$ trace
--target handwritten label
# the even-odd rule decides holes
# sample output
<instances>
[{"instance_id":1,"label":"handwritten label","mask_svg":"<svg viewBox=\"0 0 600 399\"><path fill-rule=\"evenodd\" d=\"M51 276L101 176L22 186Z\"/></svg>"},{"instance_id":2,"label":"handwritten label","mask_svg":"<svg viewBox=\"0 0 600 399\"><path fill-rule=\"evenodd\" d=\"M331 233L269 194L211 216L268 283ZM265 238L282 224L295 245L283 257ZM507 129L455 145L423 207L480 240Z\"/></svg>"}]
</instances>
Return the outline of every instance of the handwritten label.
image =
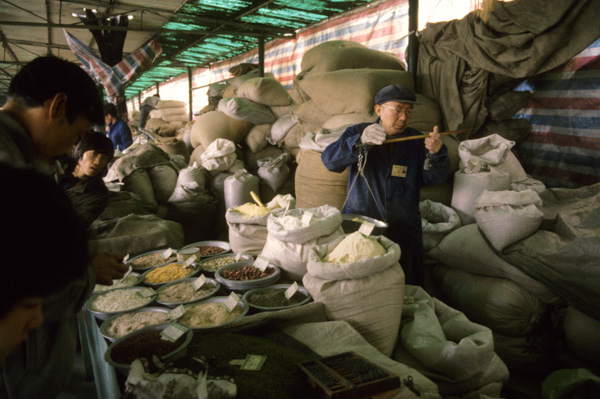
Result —
<instances>
[{"instance_id":1,"label":"handwritten label","mask_svg":"<svg viewBox=\"0 0 600 399\"><path fill-rule=\"evenodd\" d=\"M225 302L225 306L227 307L230 312L234 310L238 303L240 299L238 295L234 292L231 292L231 293L227 298Z\"/></svg>"},{"instance_id":2,"label":"handwritten label","mask_svg":"<svg viewBox=\"0 0 600 399\"><path fill-rule=\"evenodd\" d=\"M258 268L259 269L264 272L268 266L270 259L262 255L258 255L257 259L254 261L253 266Z\"/></svg>"},{"instance_id":3,"label":"handwritten label","mask_svg":"<svg viewBox=\"0 0 600 399\"><path fill-rule=\"evenodd\" d=\"M194 291L196 291L200 289L206 282L206 278L203 273L198 278L194 280L192 284L194 288Z\"/></svg>"},{"instance_id":4,"label":"handwritten label","mask_svg":"<svg viewBox=\"0 0 600 399\"><path fill-rule=\"evenodd\" d=\"M175 322L166 327L164 330L162 330L160 334L162 338L167 340L171 342L175 342L179 338L188 331L188 328Z\"/></svg>"},{"instance_id":5,"label":"handwritten label","mask_svg":"<svg viewBox=\"0 0 600 399\"><path fill-rule=\"evenodd\" d=\"M182 303L181 305L180 305L168 312L168 318L172 320L175 320L179 318L185 314L185 309Z\"/></svg>"},{"instance_id":6,"label":"handwritten label","mask_svg":"<svg viewBox=\"0 0 600 399\"><path fill-rule=\"evenodd\" d=\"M301 225L306 227L307 226L309 225L311 220L313 216L313 213L306 211L305 211L301 219Z\"/></svg>"},{"instance_id":7,"label":"handwritten label","mask_svg":"<svg viewBox=\"0 0 600 399\"><path fill-rule=\"evenodd\" d=\"M166 250L161 254L164 259L167 259L172 256L173 252L173 249L171 248L169 248Z\"/></svg>"},{"instance_id":8,"label":"handwritten label","mask_svg":"<svg viewBox=\"0 0 600 399\"><path fill-rule=\"evenodd\" d=\"M156 291L154 289L150 288L144 288L144 289L137 291L137 294L145 298L147 298L156 295Z\"/></svg>"},{"instance_id":9,"label":"handwritten label","mask_svg":"<svg viewBox=\"0 0 600 399\"><path fill-rule=\"evenodd\" d=\"M299 287L298 286L297 282L295 282L287 289L286 290L284 294L286 298L287 299L289 300L298 290Z\"/></svg>"},{"instance_id":10,"label":"handwritten label","mask_svg":"<svg viewBox=\"0 0 600 399\"><path fill-rule=\"evenodd\" d=\"M191 266L195 262L197 258L196 255L192 255L192 256L188 258L185 262L183 267L186 268Z\"/></svg>"},{"instance_id":11,"label":"handwritten label","mask_svg":"<svg viewBox=\"0 0 600 399\"><path fill-rule=\"evenodd\" d=\"M246 359L244 359L244 361L241 366L240 370L248 370L257 371L261 370L262 367L267 357L263 355L247 355Z\"/></svg>"},{"instance_id":12,"label":"handwritten label","mask_svg":"<svg viewBox=\"0 0 600 399\"><path fill-rule=\"evenodd\" d=\"M369 236L370 236L373 231L374 227L375 229L375 224L370 222L362 222L360 227L358 231L359 232L364 235Z\"/></svg>"}]
</instances>

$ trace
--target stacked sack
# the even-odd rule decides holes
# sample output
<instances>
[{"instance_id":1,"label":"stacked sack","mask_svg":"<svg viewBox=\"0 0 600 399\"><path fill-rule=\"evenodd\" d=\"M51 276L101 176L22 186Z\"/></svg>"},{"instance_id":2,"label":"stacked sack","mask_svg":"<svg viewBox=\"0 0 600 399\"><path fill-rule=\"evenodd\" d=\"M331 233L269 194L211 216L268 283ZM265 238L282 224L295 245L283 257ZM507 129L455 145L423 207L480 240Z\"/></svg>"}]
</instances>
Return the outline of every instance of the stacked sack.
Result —
<instances>
[{"instance_id":1,"label":"stacked sack","mask_svg":"<svg viewBox=\"0 0 600 399\"><path fill-rule=\"evenodd\" d=\"M162 137L172 137L177 136L189 120L189 113L187 104L185 102L177 100L160 100L157 104L157 109L150 112L149 117L144 128Z\"/></svg>"},{"instance_id":2,"label":"stacked sack","mask_svg":"<svg viewBox=\"0 0 600 399\"><path fill-rule=\"evenodd\" d=\"M302 279L303 284L315 301L323 303L328 320L344 320L354 327L367 341L385 355L391 356L398 337L404 297L405 279L404 273L398 262L400 258L400 246L383 236L365 236L359 232L350 234L341 236L334 241L312 248L309 254L306 273Z\"/></svg>"}]
</instances>

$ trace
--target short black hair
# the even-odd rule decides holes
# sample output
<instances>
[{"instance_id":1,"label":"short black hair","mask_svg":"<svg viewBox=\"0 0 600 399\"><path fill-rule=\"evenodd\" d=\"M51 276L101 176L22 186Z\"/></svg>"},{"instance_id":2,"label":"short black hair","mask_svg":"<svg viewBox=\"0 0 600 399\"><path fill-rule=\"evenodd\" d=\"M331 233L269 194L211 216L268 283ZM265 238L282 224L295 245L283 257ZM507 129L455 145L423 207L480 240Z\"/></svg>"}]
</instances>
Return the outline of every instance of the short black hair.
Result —
<instances>
[{"instance_id":1,"label":"short black hair","mask_svg":"<svg viewBox=\"0 0 600 399\"><path fill-rule=\"evenodd\" d=\"M55 56L44 56L35 59L22 67L11 81L7 96L11 98L22 98L27 106L34 107L43 105L44 101L52 98L59 93L67 94L66 117L70 124L80 115L93 123L104 124L104 116L102 112L102 100L99 92L93 80L79 65Z\"/></svg>"},{"instance_id":2,"label":"short black hair","mask_svg":"<svg viewBox=\"0 0 600 399\"><path fill-rule=\"evenodd\" d=\"M73 152L72 157L76 163L84 156L82 155L86 152L92 150L107 156L109 163L114 156L114 146L111 140L104 133L93 131L87 133L76 146Z\"/></svg>"},{"instance_id":3,"label":"short black hair","mask_svg":"<svg viewBox=\"0 0 600 399\"><path fill-rule=\"evenodd\" d=\"M0 318L4 316L20 301L29 297L46 296L62 289L70 282L83 276L89 261L86 231L63 190L49 177L33 169L20 168L0 163L0 180L12 189L0 191L0 207L3 211L0 217L0 251L3 255L3 276L0 280Z\"/></svg>"},{"instance_id":4,"label":"short black hair","mask_svg":"<svg viewBox=\"0 0 600 399\"><path fill-rule=\"evenodd\" d=\"M115 117L116 119L118 116L118 112L117 108L114 104L110 103L106 103L104 106L104 116L109 115L111 115Z\"/></svg>"}]
</instances>

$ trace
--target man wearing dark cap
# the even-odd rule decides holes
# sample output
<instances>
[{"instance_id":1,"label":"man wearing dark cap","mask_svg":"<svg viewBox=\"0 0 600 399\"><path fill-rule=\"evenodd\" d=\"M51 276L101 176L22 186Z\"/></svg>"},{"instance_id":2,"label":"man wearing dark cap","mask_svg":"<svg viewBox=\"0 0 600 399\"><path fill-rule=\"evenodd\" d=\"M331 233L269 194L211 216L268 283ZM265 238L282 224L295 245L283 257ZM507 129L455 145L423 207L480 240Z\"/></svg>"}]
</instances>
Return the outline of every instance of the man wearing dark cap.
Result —
<instances>
[{"instance_id":1,"label":"man wearing dark cap","mask_svg":"<svg viewBox=\"0 0 600 399\"><path fill-rule=\"evenodd\" d=\"M363 215L386 221L389 225L385 235L401 246L401 256L400 263L404 271L407 284L423 286L424 274L422 260L422 232L419 206L421 185L435 185L444 182L449 172L450 164L446 148L441 140L437 125L427 138L388 143L384 142L389 139L421 135L421 131L408 127L417 97L408 88L395 84L384 87L376 95L374 109L379 118L373 123L362 123L348 127L338 140L327 147L322 154L322 161L328 170L340 173L350 166L349 183L349 192L342 213ZM366 158L363 172L365 177L358 176L359 154Z\"/></svg>"},{"instance_id":2,"label":"man wearing dark cap","mask_svg":"<svg viewBox=\"0 0 600 399\"><path fill-rule=\"evenodd\" d=\"M104 105L105 122L107 127L107 133L113 144L115 151L122 151L132 145L133 141L131 131L125 122L119 118L116 106L112 102Z\"/></svg>"}]
</instances>

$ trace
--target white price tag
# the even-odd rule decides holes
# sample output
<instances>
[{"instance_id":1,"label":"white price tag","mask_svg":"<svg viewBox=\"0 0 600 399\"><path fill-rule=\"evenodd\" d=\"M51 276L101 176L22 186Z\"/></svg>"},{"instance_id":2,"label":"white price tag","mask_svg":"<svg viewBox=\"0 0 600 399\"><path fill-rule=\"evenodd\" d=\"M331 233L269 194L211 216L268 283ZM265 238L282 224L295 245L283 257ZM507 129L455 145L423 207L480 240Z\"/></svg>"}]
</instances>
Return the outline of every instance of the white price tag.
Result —
<instances>
[{"instance_id":1,"label":"white price tag","mask_svg":"<svg viewBox=\"0 0 600 399\"><path fill-rule=\"evenodd\" d=\"M123 259L122 262L125 263L129 260L130 256L128 253Z\"/></svg>"},{"instance_id":2,"label":"white price tag","mask_svg":"<svg viewBox=\"0 0 600 399\"><path fill-rule=\"evenodd\" d=\"M369 236L370 236L376 224L368 222L363 222L360 227L358 231L359 232L364 235Z\"/></svg>"},{"instance_id":3,"label":"white price tag","mask_svg":"<svg viewBox=\"0 0 600 399\"><path fill-rule=\"evenodd\" d=\"M172 342L174 342L178 339L184 334L188 331L188 328L175 322L166 327L164 330L162 330L160 334L162 338Z\"/></svg>"},{"instance_id":4,"label":"white price tag","mask_svg":"<svg viewBox=\"0 0 600 399\"><path fill-rule=\"evenodd\" d=\"M173 249L171 248L169 248L163 252L161 254L164 259L168 259L173 253Z\"/></svg>"},{"instance_id":5,"label":"white price tag","mask_svg":"<svg viewBox=\"0 0 600 399\"><path fill-rule=\"evenodd\" d=\"M254 261L253 266L258 268L259 269L264 272L268 266L270 259L262 255L258 255L257 259Z\"/></svg>"},{"instance_id":6,"label":"white price tag","mask_svg":"<svg viewBox=\"0 0 600 399\"><path fill-rule=\"evenodd\" d=\"M240 299L238 295L234 292L231 292L231 293L227 298L225 302L225 306L227 307L230 312L234 310L238 303Z\"/></svg>"},{"instance_id":7,"label":"white price tag","mask_svg":"<svg viewBox=\"0 0 600 399\"><path fill-rule=\"evenodd\" d=\"M304 226L308 226L313 216L313 213L306 211L305 211L301 219L301 225Z\"/></svg>"},{"instance_id":8,"label":"white price tag","mask_svg":"<svg viewBox=\"0 0 600 399\"><path fill-rule=\"evenodd\" d=\"M298 286L297 282L294 282L285 292L284 294L286 298L287 299L289 300L298 290L299 287Z\"/></svg>"},{"instance_id":9,"label":"white price tag","mask_svg":"<svg viewBox=\"0 0 600 399\"><path fill-rule=\"evenodd\" d=\"M246 359L244 359L243 364L242 362L240 370L248 370L257 371L261 370L262 367L267 357L268 356L260 355L247 355Z\"/></svg>"},{"instance_id":10,"label":"white price tag","mask_svg":"<svg viewBox=\"0 0 600 399\"><path fill-rule=\"evenodd\" d=\"M128 270L127 271L121 279L120 281L123 282L126 278L132 271L132 266L129 266Z\"/></svg>"},{"instance_id":11,"label":"white price tag","mask_svg":"<svg viewBox=\"0 0 600 399\"><path fill-rule=\"evenodd\" d=\"M185 314L185 309L182 303L180 305L168 312L168 318L172 320L175 320L179 318Z\"/></svg>"},{"instance_id":12,"label":"white price tag","mask_svg":"<svg viewBox=\"0 0 600 399\"><path fill-rule=\"evenodd\" d=\"M194 281L192 285L193 285L195 291L199 290L206 282L206 278L203 273L202 275L195 280Z\"/></svg>"},{"instance_id":13,"label":"white price tag","mask_svg":"<svg viewBox=\"0 0 600 399\"><path fill-rule=\"evenodd\" d=\"M196 255L192 255L186 260L183 267L186 268L191 266L196 260L197 259Z\"/></svg>"},{"instance_id":14,"label":"white price tag","mask_svg":"<svg viewBox=\"0 0 600 399\"><path fill-rule=\"evenodd\" d=\"M141 297L147 298L152 296L156 294L156 292L154 289L150 288L144 288L144 289L137 291L138 295L143 296Z\"/></svg>"}]
</instances>

